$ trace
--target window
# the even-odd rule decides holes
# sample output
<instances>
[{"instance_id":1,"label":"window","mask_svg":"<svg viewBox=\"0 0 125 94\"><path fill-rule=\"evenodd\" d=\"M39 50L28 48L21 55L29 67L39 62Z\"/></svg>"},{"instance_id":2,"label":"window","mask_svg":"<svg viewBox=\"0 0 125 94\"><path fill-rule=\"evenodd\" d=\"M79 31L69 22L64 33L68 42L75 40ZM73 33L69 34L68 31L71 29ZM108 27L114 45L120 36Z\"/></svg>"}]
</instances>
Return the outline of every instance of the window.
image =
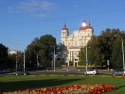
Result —
<instances>
[{"instance_id":1,"label":"window","mask_svg":"<svg viewBox=\"0 0 125 94\"><path fill-rule=\"evenodd\" d=\"M76 41L74 46L77 46L77 42Z\"/></svg>"}]
</instances>

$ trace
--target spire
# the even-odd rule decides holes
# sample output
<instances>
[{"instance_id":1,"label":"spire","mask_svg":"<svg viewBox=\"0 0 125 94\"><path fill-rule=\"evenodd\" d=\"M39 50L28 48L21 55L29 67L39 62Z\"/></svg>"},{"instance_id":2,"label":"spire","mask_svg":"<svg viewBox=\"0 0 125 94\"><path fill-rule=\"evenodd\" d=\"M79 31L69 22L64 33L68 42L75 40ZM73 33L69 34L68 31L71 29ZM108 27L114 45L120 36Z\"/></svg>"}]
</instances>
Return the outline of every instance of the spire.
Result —
<instances>
[{"instance_id":1,"label":"spire","mask_svg":"<svg viewBox=\"0 0 125 94\"><path fill-rule=\"evenodd\" d=\"M91 25L89 20L89 27Z\"/></svg>"},{"instance_id":2,"label":"spire","mask_svg":"<svg viewBox=\"0 0 125 94\"><path fill-rule=\"evenodd\" d=\"M83 22L87 23L85 19L84 20Z\"/></svg>"},{"instance_id":3,"label":"spire","mask_svg":"<svg viewBox=\"0 0 125 94\"><path fill-rule=\"evenodd\" d=\"M66 24L63 25L65 26L61 29L64 30L68 30L66 26Z\"/></svg>"},{"instance_id":4,"label":"spire","mask_svg":"<svg viewBox=\"0 0 125 94\"><path fill-rule=\"evenodd\" d=\"M66 24L64 24L64 28L66 28Z\"/></svg>"}]
</instances>

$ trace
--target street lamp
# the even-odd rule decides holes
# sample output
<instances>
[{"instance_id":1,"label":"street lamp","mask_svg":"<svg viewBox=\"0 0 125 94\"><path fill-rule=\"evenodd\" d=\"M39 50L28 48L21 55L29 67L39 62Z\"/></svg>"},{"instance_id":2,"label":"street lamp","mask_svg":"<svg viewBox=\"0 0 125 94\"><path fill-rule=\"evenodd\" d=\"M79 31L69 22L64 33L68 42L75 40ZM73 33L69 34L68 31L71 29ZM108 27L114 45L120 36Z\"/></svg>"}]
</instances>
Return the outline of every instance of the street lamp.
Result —
<instances>
[{"instance_id":1,"label":"street lamp","mask_svg":"<svg viewBox=\"0 0 125 94\"><path fill-rule=\"evenodd\" d=\"M53 55L54 61L54 72L55 70L55 47L53 47L54 51L54 57Z\"/></svg>"},{"instance_id":2,"label":"street lamp","mask_svg":"<svg viewBox=\"0 0 125 94\"><path fill-rule=\"evenodd\" d=\"M122 47L123 59L123 69L125 69L124 66L124 47L123 42L123 38L121 36L122 43Z\"/></svg>"},{"instance_id":3,"label":"street lamp","mask_svg":"<svg viewBox=\"0 0 125 94\"><path fill-rule=\"evenodd\" d=\"M38 64L39 66L38 61L38 52L37 55L37 71L38 69Z\"/></svg>"},{"instance_id":4,"label":"street lamp","mask_svg":"<svg viewBox=\"0 0 125 94\"><path fill-rule=\"evenodd\" d=\"M86 49L86 73L87 71L88 61L87 52L88 54L87 49L87 44L86 37L85 37Z\"/></svg>"},{"instance_id":5,"label":"street lamp","mask_svg":"<svg viewBox=\"0 0 125 94\"><path fill-rule=\"evenodd\" d=\"M18 68L17 61L17 54L16 57L16 72L17 70L17 66Z\"/></svg>"},{"instance_id":6,"label":"street lamp","mask_svg":"<svg viewBox=\"0 0 125 94\"><path fill-rule=\"evenodd\" d=\"M55 47L54 46L50 46L53 47L54 50L53 55L53 62L52 66L54 67L54 72L55 70Z\"/></svg>"},{"instance_id":7,"label":"street lamp","mask_svg":"<svg viewBox=\"0 0 125 94\"><path fill-rule=\"evenodd\" d=\"M25 71L25 48L24 50L24 73Z\"/></svg>"},{"instance_id":8,"label":"street lamp","mask_svg":"<svg viewBox=\"0 0 125 94\"><path fill-rule=\"evenodd\" d=\"M123 60L123 71L125 69L124 62L124 47L123 38L119 36L117 37L120 37L122 41L122 48ZM118 35L114 35L116 36Z\"/></svg>"},{"instance_id":9,"label":"street lamp","mask_svg":"<svg viewBox=\"0 0 125 94\"><path fill-rule=\"evenodd\" d=\"M17 52L16 50L15 59L16 59L15 62L16 60L15 70L16 72L18 67L17 60Z\"/></svg>"},{"instance_id":10,"label":"street lamp","mask_svg":"<svg viewBox=\"0 0 125 94\"><path fill-rule=\"evenodd\" d=\"M53 55L54 61L54 72L55 70L55 46L54 49L54 57Z\"/></svg>"},{"instance_id":11,"label":"street lamp","mask_svg":"<svg viewBox=\"0 0 125 94\"><path fill-rule=\"evenodd\" d=\"M87 68L88 62L87 51L87 44L86 47L86 71L87 73Z\"/></svg>"}]
</instances>

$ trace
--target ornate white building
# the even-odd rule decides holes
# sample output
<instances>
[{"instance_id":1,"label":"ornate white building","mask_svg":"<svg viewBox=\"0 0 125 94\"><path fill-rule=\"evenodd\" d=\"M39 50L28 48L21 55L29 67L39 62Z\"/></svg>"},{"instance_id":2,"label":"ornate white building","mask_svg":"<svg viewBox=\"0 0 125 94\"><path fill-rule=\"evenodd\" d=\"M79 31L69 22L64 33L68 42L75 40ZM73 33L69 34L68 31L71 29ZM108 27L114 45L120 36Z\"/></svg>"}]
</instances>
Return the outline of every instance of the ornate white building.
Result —
<instances>
[{"instance_id":1,"label":"ornate white building","mask_svg":"<svg viewBox=\"0 0 125 94\"><path fill-rule=\"evenodd\" d=\"M80 49L80 48L85 47L88 41L92 38L94 30L93 29L90 25L90 21L87 25L87 22L84 20L82 23L82 25L79 29L74 31L73 33L69 35L69 32L67 26L66 28L66 24L65 23L63 29L62 27L61 36L61 42L63 46L64 44L64 49L65 47L63 55L63 59L66 64L66 66L72 66L70 65L77 66L78 66L79 57L78 56Z\"/></svg>"}]
</instances>

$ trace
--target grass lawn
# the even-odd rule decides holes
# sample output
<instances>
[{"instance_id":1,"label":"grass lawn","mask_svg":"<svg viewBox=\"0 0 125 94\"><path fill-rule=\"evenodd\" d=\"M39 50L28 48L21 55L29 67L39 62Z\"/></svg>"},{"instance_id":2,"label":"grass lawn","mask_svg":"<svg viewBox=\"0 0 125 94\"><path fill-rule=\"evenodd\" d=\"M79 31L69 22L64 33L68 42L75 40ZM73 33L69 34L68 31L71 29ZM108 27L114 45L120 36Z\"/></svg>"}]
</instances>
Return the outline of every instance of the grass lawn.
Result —
<instances>
[{"instance_id":1,"label":"grass lawn","mask_svg":"<svg viewBox=\"0 0 125 94\"><path fill-rule=\"evenodd\" d=\"M111 77L101 76L83 76L85 75L77 76L72 76L74 75L67 76L59 75L61 76L55 75L50 76L40 75L39 76L33 75L19 75L17 76L14 75L10 76L6 76L0 77L0 92L4 92L18 90L35 89L39 88L43 88L55 86L64 86L78 84L107 84L112 85L116 87L116 90L114 90L110 92L104 93L107 94L125 94L125 78L117 77L113 77L109 76Z\"/></svg>"}]
</instances>

